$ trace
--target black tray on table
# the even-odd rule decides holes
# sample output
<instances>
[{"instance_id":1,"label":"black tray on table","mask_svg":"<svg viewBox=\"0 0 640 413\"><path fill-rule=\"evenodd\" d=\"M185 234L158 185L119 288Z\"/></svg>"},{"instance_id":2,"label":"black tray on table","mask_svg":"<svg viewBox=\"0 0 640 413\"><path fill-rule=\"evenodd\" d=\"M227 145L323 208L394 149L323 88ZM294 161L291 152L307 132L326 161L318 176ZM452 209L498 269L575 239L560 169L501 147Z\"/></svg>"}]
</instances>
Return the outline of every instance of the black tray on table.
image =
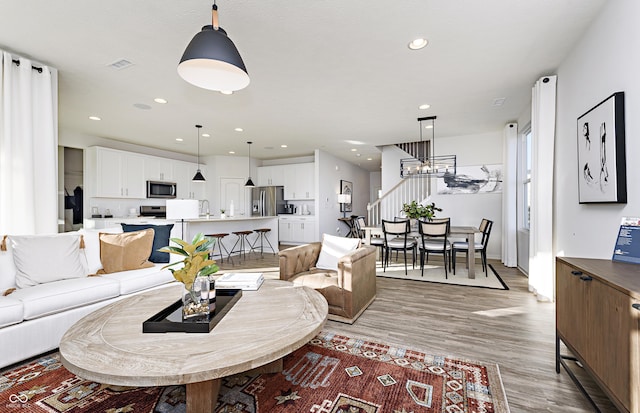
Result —
<instances>
[{"instance_id":1,"label":"black tray on table","mask_svg":"<svg viewBox=\"0 0 640 413\"><path fill-rule=\"evenodd\" d=\"M228 311L232 308L242 295L242 289L216 289L216 298L210 300L210 312L208 317L198 316L182 320L182 298L143 322L143 333L160 333L175 332L198 333L209 333L220 321Z\"/></svg>"}]
</instances>

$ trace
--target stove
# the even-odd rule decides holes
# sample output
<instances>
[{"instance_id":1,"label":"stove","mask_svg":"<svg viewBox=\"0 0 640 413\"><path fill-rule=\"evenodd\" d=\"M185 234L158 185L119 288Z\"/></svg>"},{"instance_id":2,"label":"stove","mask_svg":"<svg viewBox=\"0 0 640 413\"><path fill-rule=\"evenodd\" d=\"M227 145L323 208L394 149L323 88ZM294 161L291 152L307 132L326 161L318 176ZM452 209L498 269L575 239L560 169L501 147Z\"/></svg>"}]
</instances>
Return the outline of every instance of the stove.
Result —
<instances>
[{"instance_id":1,"label":"stove","mask_svg":"<svg viewBox=\"0 0 640 413\"><path fill-rule=\"evenodd\" d=\"M140 206L140 216L148 217L165 218L166 218L166 206Z\"/></svg>"}]
</instances>

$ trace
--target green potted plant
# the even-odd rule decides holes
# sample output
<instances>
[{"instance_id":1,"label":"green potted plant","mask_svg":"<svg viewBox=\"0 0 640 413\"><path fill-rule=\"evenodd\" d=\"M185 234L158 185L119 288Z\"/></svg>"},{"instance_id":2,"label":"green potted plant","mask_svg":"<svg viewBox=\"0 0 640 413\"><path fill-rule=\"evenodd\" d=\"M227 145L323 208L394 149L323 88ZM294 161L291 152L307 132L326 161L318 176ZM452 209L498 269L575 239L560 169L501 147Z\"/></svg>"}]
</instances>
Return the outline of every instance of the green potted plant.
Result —
<instances>
[{"instance_id":1,"label":"green potted plant","mask_svg":"<svg viewBox=\"0 0 640 413\"><path fill-rule=\"evenodd\" d=\"M431 204L423 205L419 203L414 200L409 203L404 203L401 211L410 219L425 219L430 221L435 217L435 213L443 210L435 206L435 203L432 202Z\"/></svg>"},{"instance_id":2,"label":"green potted plant","mask_svg":"<svg viewBox=\"0 0 640 413\"><path fill-rule=\"evenodd\" d=\"M201 233L196 234L191 243L185 241L179 238L171 238L171 241L179 246L165 246L158 251L180 255L186 257L181 261L176 262L167 265L162 268L168 268L172 273L175 279L184 284L183 303L183 316L187 317L209 313L208 296L202 293L205 287L208 293L209 280L208 276L218 271L219 269L214 260L209 260L209 254L211 246L214 241L212 238L207 238ZM171 267L179 264L183 264L182 268L178 269L169 268Z\"/></svg>"}]
</instances>

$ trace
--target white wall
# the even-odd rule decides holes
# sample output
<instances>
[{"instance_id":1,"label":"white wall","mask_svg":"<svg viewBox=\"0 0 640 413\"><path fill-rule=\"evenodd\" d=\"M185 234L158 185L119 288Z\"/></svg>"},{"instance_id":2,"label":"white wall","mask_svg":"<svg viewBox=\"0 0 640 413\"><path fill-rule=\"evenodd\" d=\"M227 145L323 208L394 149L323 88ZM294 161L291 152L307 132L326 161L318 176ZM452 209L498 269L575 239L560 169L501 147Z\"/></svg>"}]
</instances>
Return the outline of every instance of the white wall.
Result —
<instances>
[{"instance_id":1,"label":"white wall","mask_svg":"<svg viewBox=\"0 0 640 413\"><path fill-rule=\"evenodd\" d=\"M477 227L483 217L494 221L487 253L488 257L497 259L501 258L502 206L502 194L476 194L436 195L435 179L432 183L433 193L429 200L444 210L437 215L451 218L452 225L472 225ZM457 166L470 166L486 164L502 164L502 159L503 138L502 131L481 134L436 138L437 155L443 155L456 154ZM394 146L385 146L382 153L382 183L383 193L389 190L399 181L400 160L408 155Z\"/></svg>"},{"instance_id":2,"label":"white wall","mask_svg":"<svg viewBox=\"0 0 640 413\"><path fill-rule=\"evenodd\" d=\"M361 215L366 216L366 208L370 194L370 187L369 172L355 165L345 161L321 150L315 150L316 165L317 193L315 206L319 235L326 233L334 235L346 235L347 227L336 219L343 216L336 198L340 191L340 180L345 180L353 182L352 211L346 215Z\"/></svg>"},{"instance_id":3,"label":"white wall","mask_svg":"<svg viewBox=\"0 0 640 413\"><path fill-rule=\"evenodd\" d=\"M607 3L600 14L559 68L558 73L554 207L555 250L558 255L610 259L614 248L621 216L640 216L640 194L638 190L639 176L635 168L640 162L640 139L637 134L640 129L640 117L636 116L640 109L640 56L635 47L640 41L640 25L636 22L640 12L640 2L633 0L618 0ZM578 204L577 125L577 118L616 91L625 91L627 190L628 204Z\"/></svg>"}]
</instances>

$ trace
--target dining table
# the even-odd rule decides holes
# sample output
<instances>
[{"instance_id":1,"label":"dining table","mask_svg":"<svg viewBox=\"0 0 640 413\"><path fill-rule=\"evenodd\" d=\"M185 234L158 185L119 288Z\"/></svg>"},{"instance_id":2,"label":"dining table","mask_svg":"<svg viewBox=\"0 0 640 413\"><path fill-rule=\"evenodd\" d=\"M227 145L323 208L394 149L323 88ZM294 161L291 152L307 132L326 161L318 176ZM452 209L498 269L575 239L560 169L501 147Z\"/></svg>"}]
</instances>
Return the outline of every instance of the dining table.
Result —
<instances>
[{"instance_id":1,"label":"dining table","mask_svg":"<svg viewBox=\"0 0 640 413\"><path fill-rule=\"evenodd\" d=\"M449 235L459 236L463 236L470 242L467 242L468 246L467 266L468 272L468 278L475 279L475 234L482 232L477 227L471 226L450 226ZM364 230L364 242L369 245L372 236L383 236L382 226L366 226L361 229Z\"/></svg>"}]
</instances>

